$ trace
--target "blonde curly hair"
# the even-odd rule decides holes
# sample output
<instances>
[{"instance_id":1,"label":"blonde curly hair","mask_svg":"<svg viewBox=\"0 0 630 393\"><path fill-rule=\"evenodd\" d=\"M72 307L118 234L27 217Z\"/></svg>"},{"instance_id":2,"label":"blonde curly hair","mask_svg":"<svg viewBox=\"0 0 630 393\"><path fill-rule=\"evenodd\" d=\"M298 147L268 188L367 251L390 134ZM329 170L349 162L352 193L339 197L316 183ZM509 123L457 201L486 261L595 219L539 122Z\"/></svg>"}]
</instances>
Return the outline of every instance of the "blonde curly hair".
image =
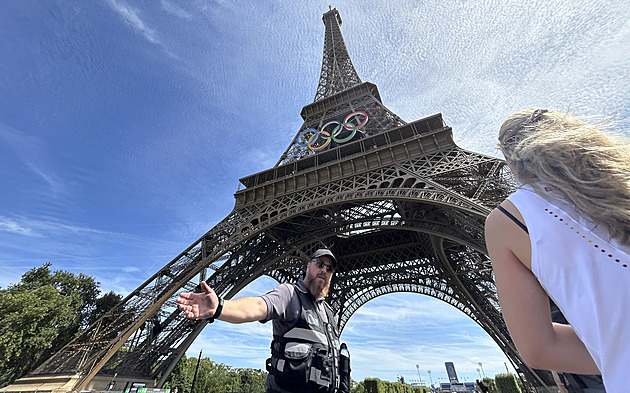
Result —
<instances>
[{"instance_id":1,"label":"blonde curly hair","mask_svg":"<svg viewBox=\"0 0 630 393\"><path fill-rule=\"evenodd\" d=\"M581 120L570 114L542 109L528 109L509 116L502 125L499 132L499 147L517 180L532 187L542 196L546 198L562 199L572 204L577 212L607 229L612 238L618 239L623 244L630 245L630 142L625 138L602 131L601 127ZM543 190L545 186L553 187L554 193L548 193Z\"/></svg>"}]
</instances>

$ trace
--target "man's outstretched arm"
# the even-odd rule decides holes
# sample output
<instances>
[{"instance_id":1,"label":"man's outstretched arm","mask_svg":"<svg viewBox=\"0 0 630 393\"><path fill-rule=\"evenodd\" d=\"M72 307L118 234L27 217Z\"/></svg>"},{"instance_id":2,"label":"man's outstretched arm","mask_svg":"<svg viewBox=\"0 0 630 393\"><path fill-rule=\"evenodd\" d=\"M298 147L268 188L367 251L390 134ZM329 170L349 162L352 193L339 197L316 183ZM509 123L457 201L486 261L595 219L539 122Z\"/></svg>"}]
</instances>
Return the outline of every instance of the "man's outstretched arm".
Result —
<instances>
[{"instance_id":1,"label":"man's outstretched arm","mask_svg":"<svg viewBox=\"0 0 630 393\"><path fill-rule=\"evenodd\" d=\"M245 297L234 300L225 300L223 308L217 319L232 323L240 323L264 320L267 316L267 306L264 300L260 297ZM203 292L199 293L192 293L188 292L180 293L177 302L180 308L188 318L205 319L214 316L218 306L218 297L212 288L211 288L202 280L201 285Z\"/></svg>"}]
</instances>

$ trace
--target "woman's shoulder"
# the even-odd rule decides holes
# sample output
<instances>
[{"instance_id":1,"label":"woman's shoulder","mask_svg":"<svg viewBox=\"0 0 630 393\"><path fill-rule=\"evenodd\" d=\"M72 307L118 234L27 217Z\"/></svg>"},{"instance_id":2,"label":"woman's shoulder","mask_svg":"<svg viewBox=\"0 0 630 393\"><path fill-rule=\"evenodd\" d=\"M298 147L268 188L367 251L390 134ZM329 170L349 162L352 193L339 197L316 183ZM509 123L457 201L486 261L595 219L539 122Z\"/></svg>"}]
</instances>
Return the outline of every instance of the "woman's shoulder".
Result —
<instances>
[{"instance_id":1,"label":"woman's shoulder","mask_svg":"<svg viewBox=\"0 0 630 393\"><path fill-rule=\"evenodd\" d=\"M497 208L493 209L486 218L486 228L489 224L492 228L496 227L501 228L507 225L514 224L513 219L514 218L523 223L523 217L520 211L514 202L508 198L501 202ZM510 214L514 217L509 217Z\"/></svg>"},{"instance_id":2,"label":"woman's shoulder","mask_svg":"<svg viewBox=\"0 0 630 393\"><path fill-rule=\"evenodd\" d=\"M495 208L487 217L485 224L485 239L488 252L495 255L514 255L523 264L529 269L531 269L531 249L530 240L525 220L516 206L511 201L507 200L500 204L504 211Z\"/></svg>"},{"instance_id":3,"label":"woman's shoulder","mask_svg":"<svg viewBox=\"0 0 630 393\"><path fill-rule=\"evenodd\" d=\"M486 218L485 223L485 232L486 242L489 242L496 238L500 238L504 235L507 228L510 223L509 218L503 213L499 209L495 209L490 212Z\"/></svg>"}]
</instances>

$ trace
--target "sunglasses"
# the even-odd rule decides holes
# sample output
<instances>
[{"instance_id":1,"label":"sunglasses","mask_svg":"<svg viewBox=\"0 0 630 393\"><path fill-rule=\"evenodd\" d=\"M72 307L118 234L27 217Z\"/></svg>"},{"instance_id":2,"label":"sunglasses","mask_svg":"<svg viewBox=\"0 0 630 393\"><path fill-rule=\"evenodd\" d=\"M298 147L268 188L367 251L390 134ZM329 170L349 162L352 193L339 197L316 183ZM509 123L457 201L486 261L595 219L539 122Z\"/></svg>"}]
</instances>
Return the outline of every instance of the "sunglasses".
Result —
<instances>
[{"instance_id":1,"label":"sunglasses","mask_svg":"<svg viewBox=\"0 0 630 393\"><path fill-rule=\"evenodd\" d=\"M335 268L331 265L326 264L324 261L317 259L313 259L312 262L314 262L317 264L318 268L322 269L322 268L326 267L327 272L331 272L330 273L334 272Z\"/></svg>"}]
</instances>

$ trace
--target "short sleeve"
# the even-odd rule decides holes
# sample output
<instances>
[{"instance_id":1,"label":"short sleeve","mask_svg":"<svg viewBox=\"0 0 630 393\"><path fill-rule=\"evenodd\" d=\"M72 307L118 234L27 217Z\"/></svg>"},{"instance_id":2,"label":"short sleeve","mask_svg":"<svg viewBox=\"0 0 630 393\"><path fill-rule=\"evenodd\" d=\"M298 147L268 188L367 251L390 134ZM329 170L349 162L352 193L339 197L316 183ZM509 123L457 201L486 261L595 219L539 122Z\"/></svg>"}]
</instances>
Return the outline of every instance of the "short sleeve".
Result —
<instances>
[{"instance_id":1,"label":"short sleeve","mask_svg":"<svg viewBox=\"0 0 630 393\"><path fill-rule=\"evenodd\" d=\"M281 284L265 294L260 296L265 302L267 306L267 317L259 322L264 323L270 320L279 319L286 321L291 321L296 320L301 309L299 302L299 297L293 295L295 290L293 285L284 283L286 284Z\"/></svg>"}]
</instances>

